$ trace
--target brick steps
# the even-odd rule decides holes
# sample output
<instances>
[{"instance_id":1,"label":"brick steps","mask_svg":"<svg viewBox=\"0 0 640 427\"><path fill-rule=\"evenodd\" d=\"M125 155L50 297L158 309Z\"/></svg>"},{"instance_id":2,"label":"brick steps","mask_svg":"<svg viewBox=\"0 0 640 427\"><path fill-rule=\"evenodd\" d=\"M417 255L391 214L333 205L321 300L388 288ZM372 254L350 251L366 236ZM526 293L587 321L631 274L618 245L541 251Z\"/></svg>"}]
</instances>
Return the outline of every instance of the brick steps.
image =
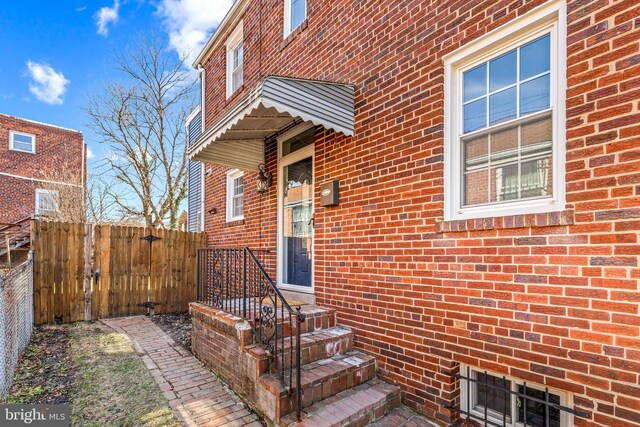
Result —
<instances>
[{"instance_id":1,"label":"brick steps","mask_svg":"<svg viewBox=\"0 0 640 427\"><path fill-rule=\"evenodd\" d=\"M301 379L303 394L303 407L308 407L317 402L335 395L355 386L375 378L375 358L357 351L351 351L344 354L340 354L333 357L316 361L302 366ZM279 378L275 375L266 375L260 378L261 384L268 390L276 396L280 406L278 413L287 415L292 409L292 400ZM289 379L285 376L285 384L289 384Z\"/></svg>"},{"instance_id":2,"label":"brick steps","mask_svg":"<svg viewBox=\"0 0 640 427\"><path fill-rule=\"evenodd\" d=\"M350 329L338 326L332 328L315 332L306 333L301 335L301 361L302 365L333 357L333 356L351 351L353 346L353 334ZM284 350L278 362L283 361L284 368L288 369L292 361L295 368L295 355L291 359L291 344L295 345L295 338L293 342L285 339Z\"/></svg>"},{"instance_id":3,"label":"brick steps","mask_svg":"<svg viewBox=\"0 0 640 427\"><path fill-rule=\"evenodd\" d=\"M301 386L303 391L302 404L307 418L299 425L310 426L360 426L379 418L399 404L399 389L376 379L376 361L374 357L353 349L353 332L349 329L335 324L335 311L316 306L305 306L302 311L308 318L301 326ZM275 362L268 358L264 349L260 345L244 349L257 358L260 375L258 382L260 388L270 396L268 400L275 404L275 421L280 420L281 425L295 424L295 389L290 393L287 388L290 382L287 375L283 384L277 375L269 374L270 370L269 365ZM285 336L284 349L275 360L278 368L283 363L285 373L295 361L291 354L296 342ZM285 335L292 334L291 330L284 329ZM291 373L295 375L295 368Z\"/></svg>"},{"instance_id":4,"label":"brick steps","mask_svg":"<svg viewBox=\"0 0 640 427\"><path fill-rule=\"evenodd\" d=\"M333 396L316 403L309 407L304 409L302 419L299 423L296 419L295 414L290 414L280 419L280 426L303 427L358 427L363 426L382 417L400 404L400 395L398 387L388 384L378 379L373 379L365 383L355 386Z\"/></svg>"},{"instance_id":5,"label":"brick steps","mask_svg":"<svg viewBox=\"0 0 640 427\"><path fill-rule=\"evenodd\" d=\"M301 334L301 361L302 365L329 358L352 350L353 342L353 334L350 329L338 326L329 329ZM275 361L277 370L282 362L285 370L292 366L296 367L295 354L291 355L291 347L295 348L295 338L284 338L283 342L278 344L283 346ZM245 349L254 357L260 361L260 374L268 373L269 368L269 359L263 347L255 345Z\"/></svg>"},{"instance_id":6,"label":"brick steps","mask_svg":"<svg viewBox=\"0 0 640 427\"><path fill-rule=\"evenodd\" d=\"M399 389L376 379L376 358L365 353L353 350L354 336L350 329L336 325L335 311L315 306L303 306L302 311L307 317L307 321L301 324L301 377L302 403L307 419L302 425L345 426L361 426L376 419L399 404ZM190 307L194 326L194 348L199 357L204 356L211 367L219 371L241 395L246 395L253 408L270 423L288 425L295 422L296 398L295 381L290 381L288 376L296 373L295 366L289 374L290 365L294 363L295 337L286 337L278 342L276 357L270 357L262 345L255 344L252 328L240 318L194 302ZM275 373L285 371L284 383ZM296 329L290 328L284 332L290 335ZM231 351L238 351L237 356Z\"/></svg>"}]
</instances>

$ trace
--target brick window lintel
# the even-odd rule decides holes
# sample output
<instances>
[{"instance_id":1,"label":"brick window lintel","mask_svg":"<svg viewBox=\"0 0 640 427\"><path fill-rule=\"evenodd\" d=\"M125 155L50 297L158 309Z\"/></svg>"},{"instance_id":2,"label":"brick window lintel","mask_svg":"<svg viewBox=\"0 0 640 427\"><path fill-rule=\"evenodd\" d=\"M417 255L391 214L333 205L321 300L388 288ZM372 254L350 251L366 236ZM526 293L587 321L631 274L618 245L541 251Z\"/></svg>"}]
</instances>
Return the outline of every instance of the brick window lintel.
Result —
<instances>
[{"instance_id":1,"label":"brick window lintel","mask_svg":"<svg viewBox=\"0 0 640 427\"><path fill-rule=\"evenodd\" d=\"M564 210L553 212L545 213L525 214L497 217L460 220L440 221L436 223L436 232L441 233L467 231L498 229L506 229L532 227L559 226L570 225L574 224L574 210Z\"/></svg>"}]
</instances>

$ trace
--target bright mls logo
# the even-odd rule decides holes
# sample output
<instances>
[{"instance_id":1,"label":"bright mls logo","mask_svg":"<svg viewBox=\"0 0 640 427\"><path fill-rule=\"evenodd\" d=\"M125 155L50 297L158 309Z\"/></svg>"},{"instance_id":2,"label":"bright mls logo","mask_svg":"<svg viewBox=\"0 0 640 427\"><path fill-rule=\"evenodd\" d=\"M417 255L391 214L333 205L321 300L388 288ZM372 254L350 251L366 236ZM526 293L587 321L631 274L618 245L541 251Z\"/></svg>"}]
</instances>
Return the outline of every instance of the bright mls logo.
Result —
<instances>
[{"instance_id":1,"label":"bright mls logo","mask_svg":"<svg viewBox=\"0 0 640 427\"><path fill-rule=\"evenodd\" d=\"M66 427L70 426L70 405L0 405L0 425L3 427L26 426L24 425L35 426L60 427Z\"/></svg>"}]
</instances>

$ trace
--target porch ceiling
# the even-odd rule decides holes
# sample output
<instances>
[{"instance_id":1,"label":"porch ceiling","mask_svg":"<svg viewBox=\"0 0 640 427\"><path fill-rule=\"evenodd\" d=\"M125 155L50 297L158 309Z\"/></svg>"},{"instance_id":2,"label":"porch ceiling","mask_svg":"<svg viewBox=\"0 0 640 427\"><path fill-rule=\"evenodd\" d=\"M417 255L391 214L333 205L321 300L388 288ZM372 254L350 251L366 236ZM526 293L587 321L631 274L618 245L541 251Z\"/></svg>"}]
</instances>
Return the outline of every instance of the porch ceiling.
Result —
<instances>
[{"instance_id":1,"label":"porch ceiling","mask_svg":"<svg viewBox=\"0 0 640 427\"><path fill-rule=\"evenodd\" d=\"M258 86L242 98L208 130L193 143L189 150L189 157L193 160L214 163L236 168L255 171L260 163L264 163L264 139L291 124L297 118L350 136L354 135L354 86L327 82L269 76Z\"/></svg>"}]
</instances>

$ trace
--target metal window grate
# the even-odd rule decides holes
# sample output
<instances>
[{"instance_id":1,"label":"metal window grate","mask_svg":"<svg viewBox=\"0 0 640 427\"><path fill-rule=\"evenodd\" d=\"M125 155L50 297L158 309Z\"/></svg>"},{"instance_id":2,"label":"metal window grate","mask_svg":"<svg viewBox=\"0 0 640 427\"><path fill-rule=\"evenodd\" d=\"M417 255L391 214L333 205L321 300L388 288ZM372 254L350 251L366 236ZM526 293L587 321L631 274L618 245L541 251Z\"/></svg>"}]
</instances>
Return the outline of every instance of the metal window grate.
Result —
<instances>
[{"instance_id":1,"label":"metal window grate","mask_svg":"<svg viewBox=\"0 0 640 427\"><path fill-rule=\"evenodd\" d=\"M491 375L485 371L479 372L478 379L471 375L471 369L467 369L465 375L444 371L442 373L457 379L465 383L467 408L462 408L456 405L445 405L445 407L463 416L466 420L478 422L485 426L503 427L509 425L515 425L535 427L553 427L560 426L560 416L562 412L569 413L581 418L590 419L590 414L561 405L556 395L550 393L548 388L541 390L532 387L528 387L526 382L517 385L516 390L511 389L512 382L503 376L497 381L488 381ZM516 398L517 408L515 414L510 413L511 404L504 405L504 410L497 410L497 405L490 405L486 404L479 409L474 410L471 400L471 390L473 386L491 391L492 396L501 396L506 402ZM517 424L510 419L516 416Z\"/></svg>"}]
</instances>

